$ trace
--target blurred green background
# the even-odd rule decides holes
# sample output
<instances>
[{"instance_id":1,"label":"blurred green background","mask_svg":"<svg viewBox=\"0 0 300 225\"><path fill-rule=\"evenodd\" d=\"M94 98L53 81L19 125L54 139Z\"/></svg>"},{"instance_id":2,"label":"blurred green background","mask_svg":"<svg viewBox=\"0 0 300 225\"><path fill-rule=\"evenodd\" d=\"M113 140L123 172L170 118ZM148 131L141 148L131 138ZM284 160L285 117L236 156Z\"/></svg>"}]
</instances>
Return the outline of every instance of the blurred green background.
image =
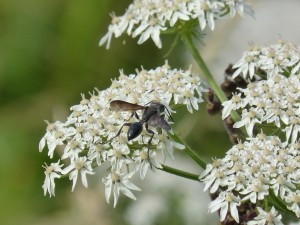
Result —
<instances>
[{"instance_id":1,"label":"blurred green background","mask_svg":"<svg viewBox=\"0 0 300 225\"><path fill-rule=\"evenodd\" d=\"M1 152L0 163L1 184L0 189L0 200L2 206L0 212L0 223L5 225L16 224L130 224L124 213L132 201L128 201L123 195L116 210L105 203L103 187L100 176L89 182L89 189L84 189L78 185L72 194L69 180L57 181L56 198L44 197L42 187L44 177L42 165L49 161L45 149L43 153L38 153L38 144L46 129L45 119L51 121L60 120L64 121L69 112L69 107L81 101L80 93L88 94L95 87L102 89L108 87L111 79L118 76L119 69L123 68L126 74L134 73L135 69L143 65L146 70L162 65L165 60L164 56L168 51L174 37L165 37L163 50L158 50L151 41L147 41L143 46L136 45L137 39L126 38L113 39L111 47L108 51L103 47L98 47L99 40L105 33L110 20L109 12L115 11L117 15L122 14L131 1L101 0L80 1L76 0L70 1L62 0L40 1L36 0L26 1L2 0L0 4L0 19L1 23L0 40L0 145ZM204 157L223 155L218 146L226 149L230 145L223 130L219 118L207 116L203 106L201 111L191 115L178 112L175 116L175 128L185 139L189 144L200 150ZM176 193L176 185L169 191L163 191L163 187L155 189L158 185L151 186L151 191L162 192L171 207L150 224L184 224L183 219L177 212L180 201L184 201L182 195ZM170 66L188 68L189 63L187 59L189 55L179 45L168 59ZM199 188L194 191L202 194L202 187L197 184ZM192 161L188 159L185 164L191 166ZM212 142L211 138L220 140ZM147 193L147 185L143 189Z\"/></svg>"}]
</instances>

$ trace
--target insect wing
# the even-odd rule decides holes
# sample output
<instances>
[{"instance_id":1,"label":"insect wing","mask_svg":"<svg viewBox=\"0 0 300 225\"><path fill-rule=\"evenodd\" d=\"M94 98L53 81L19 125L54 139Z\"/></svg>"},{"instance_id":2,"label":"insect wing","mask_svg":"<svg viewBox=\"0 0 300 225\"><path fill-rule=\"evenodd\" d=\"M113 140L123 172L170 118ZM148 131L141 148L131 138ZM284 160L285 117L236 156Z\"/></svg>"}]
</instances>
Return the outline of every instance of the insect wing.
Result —
<instances>
[{"instance_id":1,"label":"insect wing","mask_svg":"<svg viewBox=\"0 0 300 225\"><path fill-rule=\"evenodd\" d=\"M165 130L171 130L171 126L164 120L163 115L160 115L158 114L153 116L148 120L148 124L153 127L157 127Z\"/></svg>"},{"instance_id":2,"label":"insect wing","mask_svg":"<svg viewBox=\"0 0 300 225\"><path fill-rule=\"evenodd\" d=\"M114 100L110 102L110 109L114 111L135 111L145 109L145 106L140 106L142 105L135 104L120 100Z\"/></svg>"}]
</instances>

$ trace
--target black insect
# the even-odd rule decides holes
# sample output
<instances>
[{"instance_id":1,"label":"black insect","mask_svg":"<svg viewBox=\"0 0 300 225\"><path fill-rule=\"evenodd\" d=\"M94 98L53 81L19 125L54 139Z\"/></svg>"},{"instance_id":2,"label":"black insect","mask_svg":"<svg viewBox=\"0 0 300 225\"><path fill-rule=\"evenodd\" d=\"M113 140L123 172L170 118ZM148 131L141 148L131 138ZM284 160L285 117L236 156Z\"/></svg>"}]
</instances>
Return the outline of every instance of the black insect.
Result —
<instances>
[{"instance_id":1,"label":"black insect","mask_svg":"<svg viewBox=\"0 0 300 225\"><path fill-rule=\"evenodd\" d=\"M130 123L124 123L116 135L112 139L119 136L124 126L129 126L127 134L128 141L132 140L140 135L143 129L143 125L145 124L145 128L148 133L152 135L147 144L150 145L152 140L155 133L149 129L149 126L156 128L160 128L167 131L171 130L171 126L164 120L166 110L167 114L173 122L173 119L169 111L166 106L161 103L154 101L150 102L144 106L127 102L120 100L114 100L110 102L110 109L116 111L131 111L132 113L131 117L134 116L138 119L138 122ZM142 116L141 120L138 116L139 115L135 112L139 110L143 110Z\"/></svg>"}]
</instances>

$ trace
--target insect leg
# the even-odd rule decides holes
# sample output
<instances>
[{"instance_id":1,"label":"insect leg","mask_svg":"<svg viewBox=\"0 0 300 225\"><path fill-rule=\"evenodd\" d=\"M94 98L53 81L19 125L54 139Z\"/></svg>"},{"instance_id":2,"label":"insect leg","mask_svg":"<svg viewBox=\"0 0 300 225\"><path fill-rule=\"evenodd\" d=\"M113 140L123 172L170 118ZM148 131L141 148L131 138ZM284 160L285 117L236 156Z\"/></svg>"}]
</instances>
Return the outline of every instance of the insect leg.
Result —
<instances>
[{"instance_id":1,"label":"insect leg","mask_svg":"<svg viewBox=\"0 0 300 225\"><path fill-rule=\"evenodd\" d=\"M151 134L151 137L149 141L148 142L148 147L149 147L153 138L155 133L151 130L148 128L148 123L145 123L145 127L147 132Z\"/></svg>"},{"instance_id":2,"label":"insect leg","mask_svg":"<svg viewBox=\"0 0 300 225\"><path fill-rule=\"evenodd\" d=\"M135 116L137 120L140 120L138 115L135 111L134 113L134 117Z\"/></svg>"},{"instance_id":3,"label":"insect leg","mask_svg":"<svg viewBox=\"0 0 300 225\"><path fill-rule=\"evenodd\" d=\"M106 143L109 142L120 135L122 130L124 126L129 126L133 123L124 123L115 136L106 141Z\"/></svg>"},{"instance_id":4,"label":"insect leg","mask_svg":"<svg viewBox=\"0 0 300 225\"><path fill-rule=\"evenodd\" d=\"M151 169L153 165L155 167L151 162L150 157L150 152L149 154L150 148L149 150L150 145L155 133L151 130L148 128L148 123L145 123L145 127L147 132L151 134L151 137L148 142L148 151L147 151L149 163L150 163L150 165Z\"/></svg>"},{"instance_id":5,"label":"insect leg","mask_svg":"<svg viewBox=\"0 0 300 225\"><path fill-rule=\"evenodd\" d=\"M132 112L129 118L124 121L129 121L134 115L136 119L139 120L139 117L137 113L136 112Z\"/></svg>"}]
</instances>

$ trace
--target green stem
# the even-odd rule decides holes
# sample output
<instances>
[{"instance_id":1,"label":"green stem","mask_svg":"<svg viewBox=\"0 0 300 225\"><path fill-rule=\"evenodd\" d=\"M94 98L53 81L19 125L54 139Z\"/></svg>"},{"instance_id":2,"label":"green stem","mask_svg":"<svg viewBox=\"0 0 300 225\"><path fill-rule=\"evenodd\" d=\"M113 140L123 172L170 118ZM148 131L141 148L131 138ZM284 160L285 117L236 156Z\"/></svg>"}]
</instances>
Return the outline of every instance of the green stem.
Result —
<instances>
[{"instance_id":1,"label":"green stem","mask_svg":"<svg viewBox=\"0 0 300 225\"><path fill-rule=\"evenodd\" d=\"M273 190L270 190L270 195L269 193L268 199L274 206L277 210L279 210L284 213L294 217L296 217L296 215L292 211L287 208L286 203L282 201L279 197L276 196Z\"/></svg>"},{"instance_id":2,"label":"green stem","mask_svg":"<svg viewBox=\"0 0 300 225\"><path fill-rule=\"evenodd\" d=\"M184 32L182 36L184 41L184 42L191 53L193 57L197 63L201 71L205 77L210 86L214 91L217 96L222 103L227 100L227 98L224 93L216 82L208 68L205 63L203 59L195 46L193 42L191 34L187 32Z\"/></svg>"},{"instance_id":3,"label":"green stem","mask_svg":"<svg viewBox=\"0 0 300 225\"><path fill-rule=\"evenodd\" d=\"M192 36L190 32L183 32L182 35L183 40L185 44L191 53L193 57L197 63L202 73L206 79L206 80L210 86L213 90L220 101L222 103L228 100L226 96L220 87L216 82L207 66L196 47L192 39ZM236 121L240 120L240 118L238 114L234 111L233 112L232 110L231 115L234 121Z\"/></svg>"},{"instance_id":4,"label":"green stem","mask_svg":"<svg viewBox=\"0 0 300 225\"><path fill-rule=\"evenodd\" d=\"M163 167L161 168L157 168L165 172L178 176L192 180L199 181L199 175L194 174L180 170L164 165L160 165Z\"/></svg>"},{"instance_id":5,"label":"green stem","mask_svg":"<svg viewBox=\"0 0 300 225\"><path fill-rule=\"evenodd\" d=\"M170 135L174 141L178 142L184 145L185 147L184 151L197 163L200 167L204 169L206 168L206 164L201 158L199 154L185 143L175 132L173 135L171 133Z\"/></svg>"}]
</instances>

